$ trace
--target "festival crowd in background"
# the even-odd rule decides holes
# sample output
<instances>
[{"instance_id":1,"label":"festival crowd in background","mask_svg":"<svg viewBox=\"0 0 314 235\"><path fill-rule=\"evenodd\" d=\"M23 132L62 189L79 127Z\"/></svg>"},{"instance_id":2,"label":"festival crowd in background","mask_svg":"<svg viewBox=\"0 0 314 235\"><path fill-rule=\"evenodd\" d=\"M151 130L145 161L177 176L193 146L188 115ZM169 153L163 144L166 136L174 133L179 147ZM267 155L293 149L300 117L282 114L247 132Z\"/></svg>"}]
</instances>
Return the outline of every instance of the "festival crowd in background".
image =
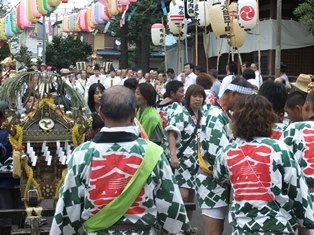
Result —
<instances>
[{"instance_id":1,"label":"festival crowd in background","mask_svg":"<svg viewBox=\"0 0 314 235\"><path fill-rule=\"evenodd\" d=\"M123 169L130 174L134 174L134 169L127 162L138 161L137 156L144 156L148 139L163 148L163 153L136 200L117 223L106 228L107 233L88 229L89 234L156 234L154 230L159 230L161 234L197 234L197 230L190 222L194 212L186 209L183 205L196 202L201 209L205 235L222 235L224 227L224 220L228 217L234 235L275 234L314 234L314 168L313 164L314 148L314 79L312 75L300 74L295 82L290 83L286 73L286 65L282 63L280 78L264 80L256 63L243 62L242 71L237 71L237 63L229 62L226 66L226 76L220 81L217 69L210 69L207 73L202 66L195 66L191 63L185 63L183 73L176 74L171 67L164 73L153 70L146 73L142 70L122 69L111 68L109 72L95 63L92 75L83 70L77 72L70 68L61 69L60 73L64 80L84 98L92 114L92 126L86 134L86 142L76 149L68 166L68 174L61 192L51 229L51 234L78 234L82 232L83 222L92 217L111 201L106 195L115 184L128 185L114 178L114 173L103 179L98 170L101 164L124 164L115 158L120 154L128 156ZM32 100L21 97L21 114L37 108L38 98L35 91L38 85L35 81L25 88L25 93L34 92ZM6 131L2 128L0 134L2 157L1 161L3 168L10 152ZM116 156L107 156L111 163L86 160L91 148L95 156L112 153ZM71 99L65 95L66 99L55 99L55 103L71 108ZM24 70L33 71L49 72L50 68L43 64L38 68L34 66Z\"/></svg>"}]
</instances>

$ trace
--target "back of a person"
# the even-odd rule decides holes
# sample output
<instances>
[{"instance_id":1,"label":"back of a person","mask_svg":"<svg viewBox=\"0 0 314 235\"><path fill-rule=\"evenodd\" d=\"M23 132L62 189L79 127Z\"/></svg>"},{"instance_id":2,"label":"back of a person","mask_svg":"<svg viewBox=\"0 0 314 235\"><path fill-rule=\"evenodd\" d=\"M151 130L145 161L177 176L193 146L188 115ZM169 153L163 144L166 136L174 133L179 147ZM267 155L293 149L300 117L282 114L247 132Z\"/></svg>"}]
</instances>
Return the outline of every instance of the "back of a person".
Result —
<instances>
[{"instance_id":1,"label":"back of a person","mask_svg":"<svg viewBox=\"0 0 314 235\"><path fill-rule=\"evenodd\" d=\"M295 171L296 164L287 147L281 142L270 138L260 137L249 142L239 139L233 144L227 145L223 150L230 180L231 186L234 191L232 204L230 208L229 220L235 229L250 232L267 231L291 233L297 229L298 225L295 205L291 204L291 200L299 200L300 195L296 195L298 185L286 179L289 175L294 174L296 178L300 177L300 172ZM302 189L305 196L307 189L306 187Z\"/></svg>"}]
</instances>

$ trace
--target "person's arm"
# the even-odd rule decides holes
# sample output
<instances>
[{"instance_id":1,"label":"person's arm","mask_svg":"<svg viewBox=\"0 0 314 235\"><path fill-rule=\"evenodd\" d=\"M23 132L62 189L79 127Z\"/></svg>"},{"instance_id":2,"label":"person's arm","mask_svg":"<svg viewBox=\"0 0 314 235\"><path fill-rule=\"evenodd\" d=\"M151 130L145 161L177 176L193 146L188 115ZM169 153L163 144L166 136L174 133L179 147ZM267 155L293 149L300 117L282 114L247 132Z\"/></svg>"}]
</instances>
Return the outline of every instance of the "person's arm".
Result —
<instances>
[{"instance_id":1,"label":"person's arm","mask_svg":"<svg viewBox=\"0 0 314 235\"><path fill-rule=\"evenodd\" d=\"M313 225L314 219L313 203L303 174L298 163L294 160L290 152L286 148L286 146L283 147L285 148L280 151L282 158L282 166L281 170L283 175L283 191L287 191L288 196L293 203L293 209L296 216L300 225L304 227L309 228ZM277 167L280 169L279 163Z\"/></svg>"},{"instance_id":2,"label":"person's arm","mask_svg":"<svg viewBox=\"0 0 314 235\"><path fill-rule=\"evenodd\" d=\"M216 159L215 157L215 162L214 166L213 175L216 181L222 183L229 182L228 169L227 171L226 164L226 157L224 152L223 149L219 149L221 150L217 153Z\"/></svg>"},{"instance_id":3,"label":"person's arm","mask_svg":"<svg viewBox=\"0 0 314 235\"><path fill-rule=\"evenodd\" d=\"M179 161L177 157L176 146L176 133L173 131L169 131L168 134L168 139L170 154L170 162L172 167L177 169L179 166Z\"/></svg>"},{"instance_id":4,"label":"person's arm","mask_svg":"<svg viewBox=\"0 0 314 235\"><path fill-rule=\"evenodd\" d=\"M186 211L180 192L179 188L175 181L174 176L171 169L169 164L164 154L163 154L160 160L154 170L158 180L158 183L155 192L155 200L157 211L157 217L158 223L161 227L165 231L172 234L176 234L182 231L187 231L190 227L189 221L187 216Z\"/></svg>"},{"instance_id":5,"label":"person's arm","mask_svg":"<svg viewBox=\"0 0 314 235\"><path fill-rule=\"evenodd\" d=\"M83 202L84 202L83 197L85 193L85 186L82 181L83 173L86 169L85 158L85 151L75 151L71 156L68 166L67 173L65 178L64 183L60 190L59 197L56 207L55 213L50 232L50 235L67 234L83 234L82 220L81 218Z\"/></svg>"}]
</instances>

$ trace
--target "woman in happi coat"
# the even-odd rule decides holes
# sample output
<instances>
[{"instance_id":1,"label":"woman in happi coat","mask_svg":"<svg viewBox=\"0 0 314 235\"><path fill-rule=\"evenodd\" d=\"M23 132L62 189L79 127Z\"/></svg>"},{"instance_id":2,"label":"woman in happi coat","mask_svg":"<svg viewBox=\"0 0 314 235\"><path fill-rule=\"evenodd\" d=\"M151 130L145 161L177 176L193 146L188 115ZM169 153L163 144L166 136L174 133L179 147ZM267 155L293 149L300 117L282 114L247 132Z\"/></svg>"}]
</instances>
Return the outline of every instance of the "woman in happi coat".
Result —
<instances>
[{"instance_id":1,"label":"woman in happi coat","mask_svg":"<svg viewBox=\"0 0 314 235\"><path fill-rule=\"evenodd\" d=\"M168 139L170 159L171 165L174 169L175 178L179 186L182 197L184 202L194 203L195 194L195 179L198 167L197 158L197 152L198 148L197 146L199 135L200 126L203 118L203 115L201 111L202 106L206 97L204 90L200 85L191 85L187 90L185 96L186 102L186 106L178 106L170 119L169 125L165 129ZM189 218L191 222L192 212L188 212Z\"/></svg>"},{"instance_id":2,"label":"woman in happi coat","mask_svg":"<svg viewBox=\"0 0 314 235\"><path fill-rule=\"evenodd\" d=\"M314 89L314 83L310 83L308 91L310 92L307 96L304 104L302 110L303 121L293 123L288 126L283 133L280 139L285 142L289 149L292 153L294 157L299 164L302 170L307 184L309 188L309 193L313 203L314 201L314 169L313 164L314 154ZM314 234L314 228L310 231L308 234Z\"/></svg>"},{"instance_id":3,"label":"woman in happi coat","mask_svg":"<svg viewBox=\"0 0 314 235\"><path fill-rule=\"evenodd\" d=\"M248 235L297 234L298 226L310 227L314 220L314 216L312 202L308 192L308 188L299 165L295 161L287 146L283 142L270 138L272 133L272 127L276 120L276 116L271 104L266 98L259 95L254 95L245 97L239 101L235 109L232 117L232 121L230 126L236 139L234 143L228 144L221 149L216 158L214 170L214 178L219 182L230 183L233 194L233 198L229 213L229 220L234 229L232 235Z\"/></svg>"},{"instance_id":4,"label":"woman in happi coat","mask_svg":"<svg viewBox=\"0 0 314 235\"><path fill-rule=\"evenodd\" d=\"M157 104L157 110L162 120L162 122L163 128L167 127L170 117L172 117L173 112L177 109L178 106L180 106L184 96L184 84L180 81L175 80L167 83L166 86L165 98L159 102Z\"/></svg>"},{"instance_id":5,"label":"woman in happi coat","mask_svg":"<svg viewBox=\"0 0 314 235\"><path fill-rule=\"evenodd\" d=\"M221 235L223 232L224 224L224 220L228 212L228 209L230 189L229 185L225 183L219 183L213 179L213 170L215 159L219 150L233 138L229 126L229 119L226 115L231 115L234 111L235 104L243 97L253 94L252 85L242 78L235 78L228 86L220 100L221 108L216 106L211 106L206 115L206 119L201 127L200 138L200 154L198 158L200 167L196 179L196 189L197 200L202 211L202 217L204 225L205 235Z\"/></svg>"}]
</instances>

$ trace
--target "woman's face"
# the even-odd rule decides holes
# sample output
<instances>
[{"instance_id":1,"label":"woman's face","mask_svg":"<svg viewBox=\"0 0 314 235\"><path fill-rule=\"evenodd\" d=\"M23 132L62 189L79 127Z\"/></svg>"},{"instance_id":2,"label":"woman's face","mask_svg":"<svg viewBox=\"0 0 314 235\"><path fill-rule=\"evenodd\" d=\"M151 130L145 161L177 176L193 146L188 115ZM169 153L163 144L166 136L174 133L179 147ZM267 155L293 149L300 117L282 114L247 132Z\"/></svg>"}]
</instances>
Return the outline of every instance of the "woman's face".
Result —
<instances>
[{"instance_id":1,"label":"woman's face","mask_svg":"<svg viewBox=\"0 0 314 235\"><path fill-rule=\"evenodd\" d=\"M94 103L96 104L100 104L101 103L102 95L102 91L97 87L93 96L94 98Z\"/></svg>"},{"instance_id":2,"label":"woman's face","mask_svg":"<svg viewBox=\"0 0 314 235\"><path fill-rule=\"evenodd\" d=\"M190 106L192 110L198 110L202 107L204 98L203 97L201 94L193 94L190 98Z\"/></svg>"},{"instance_id":3,"label":"woman's face","mask_svg":"<svg viewBox=\"0 0 314 235\"><path fill-rule=\"evenodd\" d=\"M174 101L179 103L182 102L184 95L184 87L180 87L175 93L172 93L172 97L171 97Z\"/></svg>"},{"instance_id":4,"label":"woman's face","mask_svg":"<svg viewBox=\"0 0 314 235\"><path fill-rule=\"evenodd\" d=\"M143 107L143 106L147 105L147 101L146 100L142 95L138 87L135 91L136 101L137 99L137 104L139 107Z\"/></svg>"}]
</instances>

